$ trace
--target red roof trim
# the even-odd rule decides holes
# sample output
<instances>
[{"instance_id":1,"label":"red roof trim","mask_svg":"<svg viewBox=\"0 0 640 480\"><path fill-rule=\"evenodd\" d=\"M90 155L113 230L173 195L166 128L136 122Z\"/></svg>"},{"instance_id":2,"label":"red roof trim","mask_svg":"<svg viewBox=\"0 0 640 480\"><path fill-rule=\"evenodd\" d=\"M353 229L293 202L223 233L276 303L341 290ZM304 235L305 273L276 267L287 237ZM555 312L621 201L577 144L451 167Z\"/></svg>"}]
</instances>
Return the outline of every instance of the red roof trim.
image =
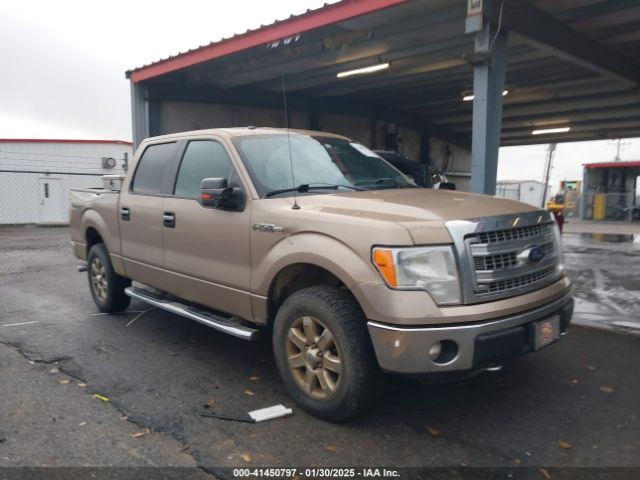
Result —
<instances>
[{"instance_id":1,"label":"red roof trim","mask_svg":"<svg viewBox=\"0 0 640 480\"><path fill-rule=\"evenodd\" d=\"M411 0L343 0L343 1L284 20L275 23L265 27L247 32L219 42L142 67L129 72L131 81L136 83L191 66L244 50L293 36L311 30L404 3Z\"/></svg>"},{"instance_id":2,"label":"red roof trim","mask_svg":"<svg viewBox=\"0 0 640 480\"><path fill-rule=\"evenodd\" d=\"M621 161L617 162L605 162L584 164L584 167L588 169L595 168L613 168L636 167L640 167L640 161Z\"/></svg>"},{"instance_id":3,"label":"red roof trim","mask_svg":"<svg viewBox=\"0 0 640 480\"><path fill-rule=\"evenodd\" d=\"M132 145L132 142L128 141L116 140L98 140L76 139L10 139L0 139L0 143L76 143L99 144L121 144Z\"/></svg>"}]
</instances>

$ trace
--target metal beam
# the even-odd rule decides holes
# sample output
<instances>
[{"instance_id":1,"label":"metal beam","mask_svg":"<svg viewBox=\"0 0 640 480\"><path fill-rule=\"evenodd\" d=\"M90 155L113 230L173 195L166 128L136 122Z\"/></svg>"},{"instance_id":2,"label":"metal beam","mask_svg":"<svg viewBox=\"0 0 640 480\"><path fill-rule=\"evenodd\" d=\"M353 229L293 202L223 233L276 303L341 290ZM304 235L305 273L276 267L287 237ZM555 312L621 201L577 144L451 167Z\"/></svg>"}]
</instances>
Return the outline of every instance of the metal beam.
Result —
<instances>
[{"instance_id":1,"label":"metal beam","mask_svg":"<svg viewBox=\"0 0 640 480\"><path fill-rule=\"evenodd\" d=\"M503 108L503 119L521 118L547 117L551 118L572 111L585 111L599 109L611 109L628 106L635 106L640 107L640 95L634 92L624 91L623 92L601 93L590 95L582 95L574 97L561 97L554 99L523 103L505 102ZM463 125L469 121L469 111L448 111L442 110L438 111L434 109L432 116L437 116L441 125Z\"/></svg>"},{"instance_id":2,"label":"metal beam","mask_svg":"<svg viewBox=\"0 0 640 480\"><path fill-rule=\"evenodd\" d=\"M575 132L571 132L560 134L553 134L533 136L528 133L518 137L507 138L502 140L502 146L542 144L553 142L557 143L598 140L624 138L634 138L638 136L638 128L626 129L616 129L594 130Z\"/></svg>"},{"instance_id":3,"label":"metal beam","mask_svg":"<svg viewBox=\"0 0 640 480\"><path fill-rule=\"evenodd\" d=\"M133 146L134 152L143 140L149 136L149 109L147 95L147 87L141 84L137 84L132 81L131 84L131 99L132 121L132 130Z\"/></svg>"},{"instance_id":4,"label":"metal beam","mask_svg":"<svg viewBox=\"0 0 640 480\"><path fill-rule=\"evenodd\" d=\"M558 97L558 93L564 94L564 96L587 93L610 92L613 88L610 81L599 76L567 80L546 82L540 85L511 82L507 82L506 87L510 89L509 95L504 99L505 107L510 103L546 100ZM415 110L431 107L439 108L448 104L459 110L465 111L465 105L461 103L461 87L454 85L450 85L445 88L436 89L422 93L402 92L395 95L388 94L385 98L400 108L408 108ZM627 87L619 87L620 90Z\"/></svg>"},{"instance_id":5,"label":"metal beam","mask_svg":"<svg viewBox=\"0 0 640 480\"><path fill-rule=\"evenodd\" d=\"M266 82L285 73L293 81L299 79L294 74L308 74L317 68L331 66L343 70L360 67L359 62L370 62L384 55L384 61L394 60L396 55L407 56L409 51L428 52L437 49L437 45L452 39L461 40L455 35L456 27L464 10L457 5L447 7L428 15L415 15L397 22L389 20L370 29L353 29L327 33L324 37L319 35L320 31L313 33L319 38L314 38L308 35L296 44L273 49L259 49L242 62L232 63L216 68L212 78L212 83L217 86L228 88ZM415 38L419 38L424 35L425 30L428 30L431 41L416 46Z\"/></svg>"},{"instance_id":6,"label":"metal beam","mask_svg":"<svg viewBox=\"0 0 640 480\"><path fill-rule=\"evenodd\" d=\"M488 54L491 62L481 64L474 67L474 85L472 147L471 178L470 188L472 192L494 195L496 186L498 155L500 140L502 108L502 94L504 86L506 66L507 40L507 32L503 30L497 30L490 22L486 22L482 29L477 33L475 39L475 52L479 54Z\"/></svg>"},{"instance_id":7,"label":"metal beam","mask_svg":"<svg viewBox=\"0 0 640 480\"><path fill-rule=\"evenodd\" d=\"M552 16L544 13L525 2L516 2L512 0L503 0L502 9L500 0L485 0L483 14L489 20L497 23L501 20L505 28L523 35L527 40L538 47L548 49L561 57L605 75L614 77L628 84L637 85L640 81L640 67L625 57L609 49L598 42L570 28Z\"/></svg>"}]
</instances>

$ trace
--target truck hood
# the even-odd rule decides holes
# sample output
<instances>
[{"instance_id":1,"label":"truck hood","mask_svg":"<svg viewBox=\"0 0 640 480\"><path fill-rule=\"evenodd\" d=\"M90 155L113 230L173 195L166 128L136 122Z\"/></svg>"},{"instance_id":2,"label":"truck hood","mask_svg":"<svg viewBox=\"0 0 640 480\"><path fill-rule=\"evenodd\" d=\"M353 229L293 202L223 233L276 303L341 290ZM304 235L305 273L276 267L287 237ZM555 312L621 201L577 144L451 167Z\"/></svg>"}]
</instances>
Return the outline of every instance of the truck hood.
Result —
<instances>
[{"instance_id":1,"label":"truck hood","mask_svg":"<svg viewBox=\"0 0 640 480\"><path fill-rule=\"evenodd\" d=\"M416 244L452 242L444 223L451 220L462 220L501 215L516 214L539 210L533 206L519 202L490 196L457 191L426 189L403 189L373 190L322 195L315 195L299 197L299 202L303 209L311 209L331 214L351 216L355 218L377 220L398 223L407 229Z\"/></svg>"}]
</instances>

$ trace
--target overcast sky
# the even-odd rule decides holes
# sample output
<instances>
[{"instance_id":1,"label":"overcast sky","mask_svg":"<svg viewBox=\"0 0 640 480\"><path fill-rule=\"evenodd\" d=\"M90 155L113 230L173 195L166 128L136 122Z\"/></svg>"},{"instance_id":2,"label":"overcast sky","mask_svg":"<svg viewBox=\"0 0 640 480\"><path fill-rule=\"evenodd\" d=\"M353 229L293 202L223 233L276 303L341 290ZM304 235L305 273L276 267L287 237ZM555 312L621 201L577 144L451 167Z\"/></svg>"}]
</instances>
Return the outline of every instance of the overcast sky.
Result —
<instances>
[{"instance_id":1,"label":"overcast sky","mask_svg":"<svg viewBox=\"0 0 640 480\"><path fill-rule=\"evenodd\" d=\"M213 1L183 0L179 2L136 0L111 0L103 2L72 0L51 1L15 0L0 2L0 138L92 138L131 139L129 84L123 75L126 70L201 45L322 5L326 0L274 0L267 2L253 0ZM581 178L581 163L612 160L616 150L612 141L559 144L555 157L552 184L563 178ZM499 179L542 179L546 146L502 148L500 156ZM623 159L640 159L640 140L625 141L621 155Z\"/></svg>"}]
</instances>

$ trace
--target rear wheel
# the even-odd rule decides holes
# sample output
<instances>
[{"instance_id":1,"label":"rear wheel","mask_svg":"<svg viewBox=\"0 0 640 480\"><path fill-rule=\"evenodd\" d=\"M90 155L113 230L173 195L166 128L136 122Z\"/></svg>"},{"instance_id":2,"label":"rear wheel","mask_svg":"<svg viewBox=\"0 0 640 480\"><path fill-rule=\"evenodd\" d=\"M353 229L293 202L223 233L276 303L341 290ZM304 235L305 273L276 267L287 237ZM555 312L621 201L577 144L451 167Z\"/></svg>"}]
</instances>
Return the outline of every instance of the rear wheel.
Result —
<instances>
[{"instance_id":1,"label":"rear wheel","mask_svg":"<svg viewBox=\"0 0 640 480\"><path fill-rule=\"evenodd\" d=\"M360 413L376 399L380 389L380 373L366 327L366 317L349 291L332 287L321 286L308 288L298 291L285 300L276 317L273 336L274 354L280 374L289 393L299 405L318 417L333 421L345 421Z\"/></svg>"},{"instance_id":2,"label":"rear wheel","mask_svg":"<svg viewBox=\"0 0 640 480\"><path fill-rule=\"evenodd\" d=\"M106 313L111 313L123 311L129 306L130 298L123 290L131 284L130 280L117 274L114 270L107 250L104 244L100 243L95 245L90 248L88 256L88 277L90 289L94 302L100 311Z\"/></svg>"}]
</instances>

